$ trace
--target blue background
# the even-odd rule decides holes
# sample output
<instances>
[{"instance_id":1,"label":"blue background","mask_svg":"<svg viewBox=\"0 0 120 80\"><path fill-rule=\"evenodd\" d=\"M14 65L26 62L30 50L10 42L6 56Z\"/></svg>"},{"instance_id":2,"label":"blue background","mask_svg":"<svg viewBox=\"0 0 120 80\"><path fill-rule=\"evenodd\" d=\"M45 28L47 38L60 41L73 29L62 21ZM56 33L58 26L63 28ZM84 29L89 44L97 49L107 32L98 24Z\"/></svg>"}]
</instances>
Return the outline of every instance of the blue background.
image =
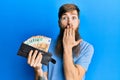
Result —
<instances>
[{"instance_id":1,"label":"blue background","mask_svg":"<svg viewBox=\"0 0 120 80\"><path fill-rule=\"evenodd\" d=\"M65 3L74 3L78 5L81 10L81 16L80 14L81 21L80 26L80 30L79 30L83 39L89 42L94 45L95 51L92 61L92 62L89 67L89 70L87 71L86 80L120 80L120 50L120 1L118 0L46 0L42 1L38 0L1 0L0 3L0 80L34 80L34 70L27 64L27 60L23 57L17 56L17 52L19 48L21 43L28 38L34 35L44 35L55 39L59 32L58 21L58 15L57 17L58 10L61 5Z\"/></svg>"}]
</instances>

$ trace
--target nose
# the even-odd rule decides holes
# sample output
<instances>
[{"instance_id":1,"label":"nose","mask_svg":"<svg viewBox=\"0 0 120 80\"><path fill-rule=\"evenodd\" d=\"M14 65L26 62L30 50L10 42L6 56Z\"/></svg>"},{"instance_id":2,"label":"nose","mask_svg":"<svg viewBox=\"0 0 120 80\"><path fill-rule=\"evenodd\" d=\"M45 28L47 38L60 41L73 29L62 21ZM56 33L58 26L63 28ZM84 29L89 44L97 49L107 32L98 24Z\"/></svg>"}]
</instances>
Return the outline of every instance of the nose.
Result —
<instances>
[{"instance_id":1,"label":"nose","mask_svg":"<svg viewBox=\"0 0 120 80\"><path fill-rule=\"evenodd\" d=\"M68 19L68 24L70 24L71 23L71 19L69 17Z\"/></svg>"},{"instance_id":2,"label":"nose","mask_svg":"<svg viewBox=\"0 0 120 80\"><path fill-rule=\"evenodd\" d=\"M67 22L67 25L70 27L72 27L72 20L69 18Z\"/></svg>"}]
</instances>

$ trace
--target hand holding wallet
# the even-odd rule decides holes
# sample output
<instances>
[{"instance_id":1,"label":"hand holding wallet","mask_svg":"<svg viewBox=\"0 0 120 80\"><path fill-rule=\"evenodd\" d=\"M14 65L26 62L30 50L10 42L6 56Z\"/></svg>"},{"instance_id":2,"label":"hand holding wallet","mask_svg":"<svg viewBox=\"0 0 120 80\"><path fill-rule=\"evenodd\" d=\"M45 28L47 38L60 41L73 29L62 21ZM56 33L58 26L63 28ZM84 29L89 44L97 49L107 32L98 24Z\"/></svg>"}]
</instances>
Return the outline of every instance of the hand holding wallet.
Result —
<instances>
[{"instance_id":1,"label":"hand holding wallet","mask_svg":"<svg viewBox=\"0 0 120 80\"><path fill-rule=\"evenodd\" d=\"M48 51L51 40L50 38L42 36L34 36L30 38L21 44L20 48L17 54L17 55L22 56L26 58L27 58L30 51L31 50L38 50L38 55L39 53L39 52L43 55L41 63L45 65L49 65L47 64L51 61L54 65L56 62L52 57L52 54L49 52Z\"/></svg>"}]
</instances>

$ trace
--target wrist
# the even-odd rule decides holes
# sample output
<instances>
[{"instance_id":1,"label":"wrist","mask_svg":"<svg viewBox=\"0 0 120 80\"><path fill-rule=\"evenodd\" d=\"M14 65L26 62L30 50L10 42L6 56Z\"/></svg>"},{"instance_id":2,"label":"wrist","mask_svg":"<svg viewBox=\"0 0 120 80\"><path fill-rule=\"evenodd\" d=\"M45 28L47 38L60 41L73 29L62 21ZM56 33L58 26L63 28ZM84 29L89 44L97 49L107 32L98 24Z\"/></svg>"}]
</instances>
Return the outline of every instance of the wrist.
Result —
<instances>
[{"instance_id":1,"label":"wrist","mask_svg":"<svg viewBox=\"0 0 120 80\"><path fill-rule=\"evenodd\" d=\"M72 57L72 48L68 47L66 47L66 49L65 47L63 51L64 55L67 54L68 55L69 53L69 57L71 55Z\"/></svg>"},{"instance_id":2,"label":"wrist","mask_svg":"<svg viewBox=\"0 0 120 80\"><path fill-rule=\"evenodd\" d=\"M64 50L68 50L66 51L71 50L72 50L72 47L68 46L63 46Z\"/></svg>"},{"instance_id":3,"label":"wrist","mask_svg":"<svg viewBox=\"0 0 120 80\"><path fill-rule=\"evenodd\" d=\"M37 69L34 69L36 74L40 76L44 75L43 74L43 72L41 68Z\"/></svg>"}]
</instances>

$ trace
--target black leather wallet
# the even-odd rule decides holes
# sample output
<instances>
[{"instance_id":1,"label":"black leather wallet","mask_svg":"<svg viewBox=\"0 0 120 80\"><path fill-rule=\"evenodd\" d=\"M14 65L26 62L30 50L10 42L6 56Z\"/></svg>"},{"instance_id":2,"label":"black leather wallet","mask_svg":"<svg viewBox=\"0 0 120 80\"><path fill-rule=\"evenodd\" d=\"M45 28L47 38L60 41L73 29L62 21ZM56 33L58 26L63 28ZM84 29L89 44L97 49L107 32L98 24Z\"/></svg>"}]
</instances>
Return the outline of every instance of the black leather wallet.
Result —
<instances>
[{"instance_id":1,"label":"black leather wallet","mask_svg":"<svg viewBox=\"0 0 120 80\"><path fill-rule=\"evenodd\" d=\"M38 50L38 55L40 51L40 53L41 53L43 57L42 56L42 60L41 63L45 65L49 65L47 64L51 61L54 65L56 62L56 60L50 57L52 57L52 54L48 52L45 52L36 48L35 48L24 43L22 43L18 52L17 55L27 58L30 51L31 50Z\"/></svg>"}]
</instances>

